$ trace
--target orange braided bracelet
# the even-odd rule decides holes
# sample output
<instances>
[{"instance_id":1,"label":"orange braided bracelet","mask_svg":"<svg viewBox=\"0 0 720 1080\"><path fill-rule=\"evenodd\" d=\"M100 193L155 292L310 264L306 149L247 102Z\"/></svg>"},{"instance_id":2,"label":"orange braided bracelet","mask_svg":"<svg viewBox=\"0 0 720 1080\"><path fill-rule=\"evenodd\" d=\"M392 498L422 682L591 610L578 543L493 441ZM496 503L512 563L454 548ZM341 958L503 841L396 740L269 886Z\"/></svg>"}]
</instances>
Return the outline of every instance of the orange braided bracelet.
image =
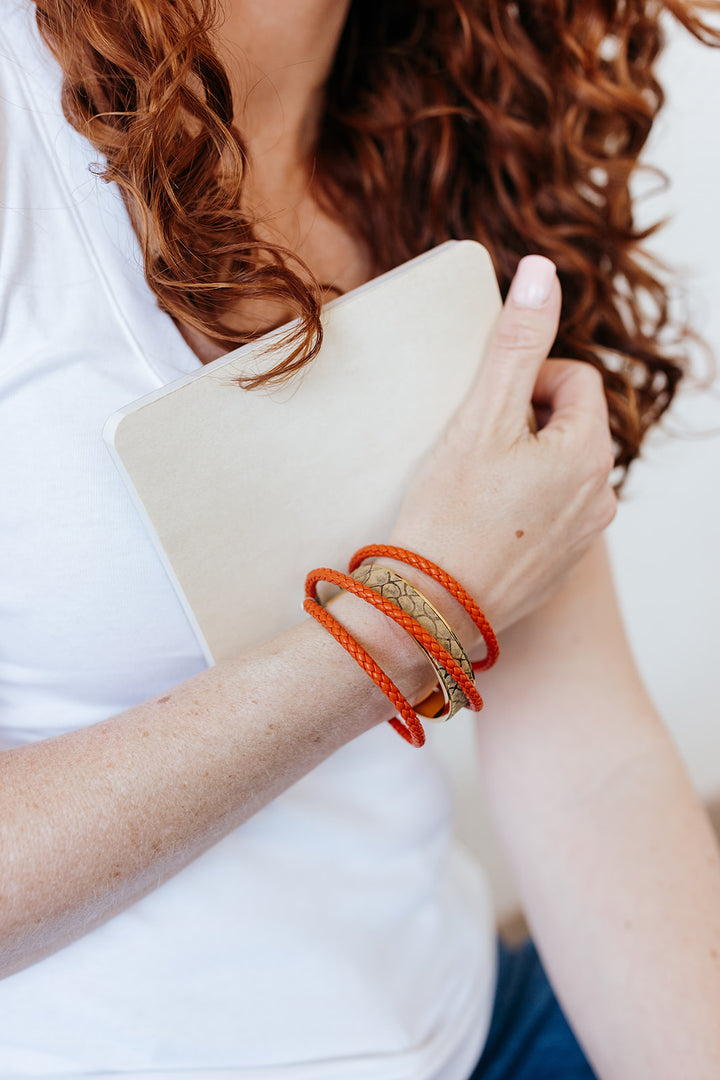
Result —
<instances>
[{"instance_id":1,"label":"orange braided bracelet","mask_svg":"<svg viewBox=\"0 0 720 1080\"><path fill-rule=\"evenodd\" d=\"M363 599L392 619L404 629L446 668L461 688L467 699L469 707L478 712L483 708L483 701L473 681L469 679L459 663L442 645L435 637L410 615L370 587L342 573L324 568L309 572L306 579L306 597L317 602L316 586L319 581L325 581L339 586Z\"/></svg>"},{"instance_id":2,"label":"orange braided bracelet","mask_svg":"<svg viewBox=\"0 0 720 1080\"><path fill-rule=\"evenodd\" d=\"M425 558L406 549L387 545L368 545L355 552L350 561L348 572L352 573L365 559L382 557L399 561L417 568L439 583L458 600L468 613L480 631L486 646L486 657L472 664L474 671L487 671L494 665L499 655L499 647L496 636L483 612L462 586L443 569Z\"/></svg>"},{"instance_id":3,"label":"orange braided bracelet","mask_svg":"<svg viewBox=\"0 0 720 1080\"><path fill-rule=\"evenodd\" d=\"M388 722L408 743L415 747L423 747L425 740L425 732L417 715L410 704L394 684L364 649L344 628L340 623L315 601L306 599L303 606L307 612L315 617L335 638L360 665L390 700L405 723L396 717L391 718Z\"/></svg>"},{"instance_id":4,"label":"orange braided bracelet","mask_svg":"<svg viewBox=\"0 0 720 1080\"><path fill-rule=\"evenodd\" d=\"M414 639L434 670L437 680L436 689L414 706L417 713L436 722L444 722L452 718L459 710L469 706L468 693L476 709L482 700L477 696L475 676L470 659L457 636L438 610L400 574L384 565L367 561L354 571L351 577L381 596L403 611L428 632L434 640L429 651L420 637ZM436 650L435 641L459 663L466 677L463 688L442 663L442 651Z\"/></svg>"},{"instance_id":5,"label":"orange braided bracelet","mask_svg":"<svg viewBox=\"0 0 720 1080\"><path fill-rule=\"evenodd\" d=\"M360 665L386 695L402 718L393 717L389 722L398 733L413 746L422 746L426 740L421 720L416 711L385 673L367 652L318 601L316 589L319 580L335 584L365 600L399 624L438 662L443 665L464 693L470 708L478 712L484 703L475 685L452 655L418 621L373 589L346 575L328 568L322 568L310 572L306 580L304 610L322 624ZM444 586L465 608L481 631L487 650L486 658L471 665L476 670L487 670L496 661L499 651L496 638L485 616L469 595L450 575L428 560L404 549L377 545L366 547L355 553L348 568L352 573L364 559L378 555L415 565Z\"/></svg>"},{"instance_id":6,"label":"orange braided bracelet","mask_svg":"<svg viewBox=\"0 0 720 1080\"><path fill-rule=\"evenodd\" d=\"M421 747L425 741L425 733L421 722L411 705L395 685L366 651L333 616L320 605L314 595L306 595L303 605L305 611L323 625L358 663L389 699L405 722L395 717L389 720L390 725L408 742L415 747Z\"/></svg>"}]
</instances>

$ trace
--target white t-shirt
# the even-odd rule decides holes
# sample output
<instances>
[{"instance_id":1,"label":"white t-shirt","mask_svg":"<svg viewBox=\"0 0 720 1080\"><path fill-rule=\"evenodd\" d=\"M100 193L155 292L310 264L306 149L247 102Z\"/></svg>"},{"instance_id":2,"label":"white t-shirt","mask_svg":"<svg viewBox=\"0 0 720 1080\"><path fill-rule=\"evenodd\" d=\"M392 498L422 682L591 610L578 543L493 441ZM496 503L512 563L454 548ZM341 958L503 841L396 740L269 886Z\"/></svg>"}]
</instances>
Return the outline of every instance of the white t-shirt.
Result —
<instances>
[{"instance_id":1,"label":"white t-shirt","mask_svg":"<svg viewBox=\"0 0 720 1080\"><path fill-rule=\"evenodd\" d=\"M487 1034L495 974L492 912L484 880L452 847L450 802L445 780L431 752L410 750L386 724L351 743L154 893L58 953L0 982L0 1077L130 1075L137 1079L180 1074L188 1080L222 1076L247 1080L467 1080ZM143 278L137 245L118 191L88 170L97 155L61 116L59 68L38 36L30 0L0 0L0 639L0 748L18 746L100 721L187 679L205 665L197 642L102 442L102 425L113 411L199 365L171 320L159 311Z\"/></svg>"}]
</instances>

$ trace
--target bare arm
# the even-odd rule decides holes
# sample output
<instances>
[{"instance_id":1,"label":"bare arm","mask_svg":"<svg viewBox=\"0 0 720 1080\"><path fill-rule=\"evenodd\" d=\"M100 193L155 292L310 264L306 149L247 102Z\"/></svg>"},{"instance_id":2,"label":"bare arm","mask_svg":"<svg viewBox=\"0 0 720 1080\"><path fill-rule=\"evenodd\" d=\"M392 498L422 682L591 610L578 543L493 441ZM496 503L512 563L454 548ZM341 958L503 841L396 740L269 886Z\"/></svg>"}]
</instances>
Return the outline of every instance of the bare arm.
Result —
<instances>
[{"instance_id":1,"label":"bare arm","mask_svg":"<svg viewBox=\"0 0 720 1080\"><path fill-rule=\"evenodd\" d=\"M0 971L4 976L59 948L151 890L261 808L343 744L393 714L391 705L350 656L314 620L308 620L237 660L203 672L165 695L94 726L0 755ZM334 612L415 700L429 691L427 661L406 634L353 596L341 596Z\"/></svg>"},{"instance_id":2,"label":"bare arm","mask_svg":"<svg viewBox=\"0 0 720 1080\"><path fill-rule=\"evenodd\" d=\"M562 1004L600 1077L616 1080L711 1079L720 1075L720 868L714 836L673 745L641 683L628 649L601 544L575 570L565 589L503 638L503 665L483 679L486 709L477 722L481 765L496 821L519 881L530 924Z\"/></svg>"},{"instance_id":3,"label":"bare arm","mask_svg":"<svg viewBox=\"0 0 720 1080\"><path fill-rule=\"evenodd\" d=\"M392 714L387 700L357 665L320 626L308 620L249 653L205 672L160 698L88 728L0 755L0 972L7 974L64 945L157 886L345 743ZM596 374L585 365L548 362L540 382L553 419L537 439L527 431L526 416L537 375L555 334L560 298L556 279L545 302L529 310L507 304L482 374L441 443L427 461L398 519L399 541L439 561L477 597L489 600L488 614L499 630L547 595L613 514L615 500L606 483L611 459L604 401ZM354 597L342 595L334 612L414 702L432 687L427 661L403 631ZM408 570L405 577L415 580L471 646L476 629L459 606L439 586ZM530 547L519 577L513 539L518 521L545 540ZM481 530L488 554L481 574L476 571L477 538ZM467 474L481 479L468 487Z\"/></svg>"}]
</instances>

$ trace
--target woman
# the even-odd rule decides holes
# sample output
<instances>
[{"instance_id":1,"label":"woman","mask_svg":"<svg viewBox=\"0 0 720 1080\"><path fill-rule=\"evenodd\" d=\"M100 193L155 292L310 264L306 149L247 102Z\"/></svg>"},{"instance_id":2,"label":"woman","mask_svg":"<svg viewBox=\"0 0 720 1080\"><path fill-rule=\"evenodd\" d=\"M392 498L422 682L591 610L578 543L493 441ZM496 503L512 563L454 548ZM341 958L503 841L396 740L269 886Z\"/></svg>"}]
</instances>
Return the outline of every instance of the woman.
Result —
<instances>
[{"instance_id":1,"label":"woman","mask_svg":"<svg viewBox=\"0 0 720 1080\"><path fill-rule=\"evenodd\" d=\"M541 247L561 269L565 304L556 350L591 363L543 362L555 339L561 299L552 264L537 256L522 260L478 383L408 493L390 540L429 556L461 581L503 635L503 659L482 684L487 704L477 726L481 768L553 986L599 1077L715 1077L720 1063L720 870L709 827L628 655L604 556L594 539L613 514L606 410L594 366L601 368L621 467L635 455L643 431L669 402L680 370L654 342L667 323L662 287L638 264L625 184L660 99L651 71L658 41L655 11L632 5L562 12L505 6L235 0L215 26L205 6L5 1L3 15L2 424L6 478L2 599L4 705L2 951L0 1070L5 1075L96 1075L434 1078L557 1076L593 1075L556 1011L520 1040L497 1019L485 1053L495 979L490 918L482 880L450 850L447 797L430 755L410 751L387 726L388 700L312 619L209 672L99 442L103 420L116 408L294 313L304 336L283 375L313 358L321 284L340 292L450 236L474 236L488 244L505 287L521 255ZM415 703L433 687L426 662L402 631L346 592L332 610ZM429 578L402 565L403 574L434 602L470 650L480 639L463 609ZM660 303L654 324L639 312L641 289ZM535 439L526 426L531 397L545 426ZM562 1039L557 1058L537 1060L545 1038ZM100 150L108 187L87 175ZM69 123L58 114L61 82Z\"/></svg>"}]
</instances>

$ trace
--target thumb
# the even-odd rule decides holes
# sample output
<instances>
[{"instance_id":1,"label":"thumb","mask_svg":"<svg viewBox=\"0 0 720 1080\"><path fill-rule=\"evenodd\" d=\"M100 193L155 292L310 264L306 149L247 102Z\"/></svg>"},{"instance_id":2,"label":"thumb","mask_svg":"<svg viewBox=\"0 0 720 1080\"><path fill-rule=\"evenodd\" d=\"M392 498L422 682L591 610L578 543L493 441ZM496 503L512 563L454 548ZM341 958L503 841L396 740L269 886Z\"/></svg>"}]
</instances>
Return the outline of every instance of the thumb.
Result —
<instances>
[{"instance_id":1,"label":"thumb","mask_svg":"<svg viewBox=\"0 0 720 1080\"><path fill-rule=\"evenodd\" d=\"M507 422L525 427L538 373L550 350L557 334L561 303L561 292L554 264L542 256L530 255L521 260L489 343L477 382L471 396L486 419Z\"/></svg>"}]
</instances>

